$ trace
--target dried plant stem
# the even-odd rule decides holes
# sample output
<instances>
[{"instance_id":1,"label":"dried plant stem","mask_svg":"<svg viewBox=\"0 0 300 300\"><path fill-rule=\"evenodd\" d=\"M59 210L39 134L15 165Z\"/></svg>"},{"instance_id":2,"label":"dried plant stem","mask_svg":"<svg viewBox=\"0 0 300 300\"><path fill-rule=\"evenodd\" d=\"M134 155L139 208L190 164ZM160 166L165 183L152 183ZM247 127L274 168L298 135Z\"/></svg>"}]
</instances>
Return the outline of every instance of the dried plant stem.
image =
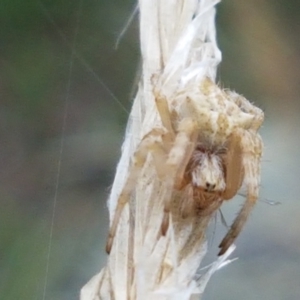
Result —
<instances>
[{"instance_id":1,"label":"dried plant stem","mask_svg":"<svg viewBox=\"0 0 300 300\"><path fill-rule=\"evenodd\" d=\"M183 219L180 212L182 200L185 196L182 192L170 189L170 183L159 179L159 166L164 164L164 156L156 155L153 163L152 155L146 155L144 162L136 153L137 147L147 134L157 142L162 144L161 133L171 127L172 120L161 120L156 104L158 94L163 94L168 102L180 83L183 87L191 82L200 82L205 76L215 80L217 66L221 60L221 54L216 44L215 27L215 6L219 0L139 0L140 24L140 37L142 57L142 76L130 115L120 160L108 204L111 222L114 216L121 191L126 192L129 198L122 211L107 264L81 291L81 300L112 299L118 300L151 299L161 300L172 299L192 299L193 295L201 295L210 276L225 263L226 258L233 250L233 246L212 265L210 269L200 276L197 272L200 263L206 252L205 231L211 218L211 214L201 218L194 214ZM161 226L164 215L165 200L172 199L168 231L165 236L161 236ZM131 160L134 155L139 158L139 168L133 169ZM155 130L161 130L159 135L155 135Z\"/></svg>"}]
</instances>

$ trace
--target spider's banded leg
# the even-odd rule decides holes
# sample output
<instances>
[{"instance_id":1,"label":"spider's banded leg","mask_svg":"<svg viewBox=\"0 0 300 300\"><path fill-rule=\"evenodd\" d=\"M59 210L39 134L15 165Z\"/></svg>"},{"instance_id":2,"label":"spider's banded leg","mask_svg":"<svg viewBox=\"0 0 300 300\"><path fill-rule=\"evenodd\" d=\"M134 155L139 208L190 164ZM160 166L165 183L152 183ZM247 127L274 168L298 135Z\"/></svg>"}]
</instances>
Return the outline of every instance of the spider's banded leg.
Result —
<instances>
[{"instance_id":1,"label":"spider's banded leg","mask_svg":"<svg viewBox=\"0 0 300 300\"><path fill-rule=\"evenodd\" d=\"M164 198L164 215L161 227L161 231L164 236L168 230L169 222L169 214L171 207L172 197L172 193L175 186L178 182L182 181L186 167L195 148L196 143L198 135L197 128L197 124L194 120L186 118L181 121L179 125L178 133L176 136L174 144L169 154L166 164L165 186L163 198Z\"/></svg>"},{"instance_id":2,"label":"spider's banded leg","mask_svg":"<svg viewBox=\"0 0 300 300\"><path fill-rule=\"evenodd\" d=\"M255 132L249 132L245 131L242 138L243 156L243 163L245 175L245 179L244 180L247 187L247 197L245 202L234 222L226 235L219 246L221 248L219 254L220 255L224 254L230 246L234 241L241 231L246 221L248 216L252 210L258 198L259 191L260 175L260 162L262 151L262 142L260 136Z\"/></svg>"},{"instance_id":3,"label":"spider's banded leg","mask_svg":"<svg viewBox=\"0 0 300 300\"><path fill-rule=\"evenodd\" d=\"M224 167L226 174L226 179L225 177L226 184L226 188L222 196L224 200L228 200L234 197L237 193L242 183L243 177L242 155L241 140L241 135L236 133L237 134L233 134L229 137L228 148L224 161Z\"/></svg>"},{"instance_id":4,"label":"spider's banded leg","mask_svg":"<svg viewBox=\"0 0 300 300\"><path fill-rule=\"evenodd\" d=\"M137 178L144 165L147 158L149 152L156 153L156 157L167 157L162 147L160 142L157 138L162 136L164 132L159 129L154 129L146 135L143 139L138 146L136 151L133 156L128 172L128 175L123 188L119 197L113 218L110 228L107 240L106 248L106 252L109 254L111 250L120 217L125 206L128 202L130 198L132 190L133 190L136 183ZM153 160L155 164L160 164L163 159L159 160L157 158ZM159 170L158 165L155 169Z\"/></svg>"}]
</instances>

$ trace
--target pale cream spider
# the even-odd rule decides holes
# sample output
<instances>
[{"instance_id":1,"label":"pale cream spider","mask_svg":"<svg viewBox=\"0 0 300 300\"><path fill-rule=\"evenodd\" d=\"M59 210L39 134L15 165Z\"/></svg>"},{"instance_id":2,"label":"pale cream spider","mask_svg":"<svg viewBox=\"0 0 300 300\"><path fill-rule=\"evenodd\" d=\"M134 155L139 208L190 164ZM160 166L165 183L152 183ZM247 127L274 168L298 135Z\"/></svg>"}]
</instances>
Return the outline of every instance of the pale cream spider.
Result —
<instances>
[{"instance_id":1,"label":"pale cream spider","mask_svg":"<svg viewBox=\"0 0 300 300\"><path fill-rule=\"evenodd\" d=\"M162 236L166 234L169 226L169 218L172 202L172 194L174 190L184 190L186 196L181 204L181 213L183 218L195 213L200 216L208 216L218 210L223 201L231 199L236 195L242 184L246 186L246 200L240 211L220 245L219 255L223 255L242 230L247 218L258 198L260 178L260 163L263 145L260 136L257 132L263 121L264 116L262 111L243 97L233 92L223 90L210 80L206 78L193 93L178 93L179 97L169 100L157 93L156 98L157 109L162 122L163 128L155 128L143 137L133 156L126 181L119 198L110 229L106 247L106 252L110 253L120 216L125 205L129 200L137 179L150 152L152 154L153 162L159 178L164 181L165 187L163 191L164 207L164 214L161 227Z\"/></svg>"}]
</instances>

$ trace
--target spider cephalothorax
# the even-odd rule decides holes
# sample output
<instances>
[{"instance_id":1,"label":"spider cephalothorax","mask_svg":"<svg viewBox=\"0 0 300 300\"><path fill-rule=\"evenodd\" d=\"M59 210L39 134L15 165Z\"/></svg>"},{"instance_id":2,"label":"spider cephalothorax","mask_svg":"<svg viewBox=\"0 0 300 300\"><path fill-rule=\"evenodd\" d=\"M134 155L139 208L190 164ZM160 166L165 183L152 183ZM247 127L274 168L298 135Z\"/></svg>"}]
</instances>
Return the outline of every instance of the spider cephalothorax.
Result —
<instances>
[{"instance_id":1,"label":"spider cephalothorax","mask_svg":"<svg viewBox=\"0 0 300 300\"><path fill-rule=\"evenodd\" d=\"M161 227L162 235L166 234L169 226L169 216L171 211L173 190L185 190L185 196L182 202L182 216L187 216L197 210L200 217L204 215L211 215L218 209L224 200L232 199L237 193L243 183L246 189L246 200L230 229L220 245L220 255L226 251L236 238L242 229L258 197L260 177L260 161L262 153L262 140L257 132L263 121L264 116L262 111L243 97L233 92L222 90L208 78L205 78L199 86L186 90L179 91L170 99L154 93L158 113L162 123L162 128L154 128L143 137L133 156L130 169L122 191L119 197L114 217L111 224L106 250L110 252L120 216L125 205L129 200L137 179L150 153L155 168L164 188L161 194L164 204L164 214Z\"/></svg>"}]
</instances>

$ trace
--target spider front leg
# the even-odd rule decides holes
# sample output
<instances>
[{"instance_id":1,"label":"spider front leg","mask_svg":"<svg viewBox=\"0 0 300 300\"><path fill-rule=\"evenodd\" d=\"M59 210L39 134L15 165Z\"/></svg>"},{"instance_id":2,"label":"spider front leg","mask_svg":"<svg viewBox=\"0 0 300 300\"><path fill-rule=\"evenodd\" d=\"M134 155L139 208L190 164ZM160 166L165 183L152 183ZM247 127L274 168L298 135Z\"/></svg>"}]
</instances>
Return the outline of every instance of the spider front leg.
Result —
<instances>
[{"instance_id":1,"label":"spider front leg","mask_svg":"<svg viewBox=\"0 0 300 300\"><path fill-rule=\"evenodd\" d=\"M131 164L128 171L128 175L121 193L119 197L113 218L110 228L106 246L106 252L109 254L111 250L120 217L125 206L128 202L135 185L138 176L146 161L148 153L151 152L155 168L159 178L165 178L166 171L163 167L167 158L166 153L168 153L174 141L175 135L172 125L170 113L168 106L168 103L165 97L156 94L155 97L157 111L164 127L164 129L154 129L147 134L142 140L133 156Z\"/></svg>"},{"instance_id":2,"label":"spider front leg","mask_svg":"<svg viewBox=\"0 0 300 300\"><path fill-rule=\"evenodd\" d=\"M225 173L225 178L226 186L225 190L222 195L223 200L229 200L233 198L237 193L241 186L244 176L243 163L242 158L243 152L241 143L241 139L242 133L235 132L228 138L227 149L226 153L223 158L223 162Z\"/></svg>"},{"instance_id":3,"label":"spider front leg","mask_svg":"<svg viewBox=\"0 0 300 300\"><path fill-rule=\"evenodd\" d=\"M178 130L173 147L171 149L168 156L165 169L166 170L164 179L165 185L163 199L164 197L164 214L162 223L161 227L161 231L162 235L165 235L168 229L169 225L169 214L171 209L172 199L172 195L174 188L182 182L184 175L185 170L188 163L195 148L198 136L197 124L194 120L189 118L185 118L179 123Z\"/></svg>"},{"instance_id":4,"label":"spider front leg","mask_svg":"<svg viewBox=\"0 0 300 300\"><path fill-rule=\"evenodd\" d=\"M153 153L153 158L154 164L159 176L163 176L161 172L161 165L166 158L166 153L163 147L161 142L161 138L163 139L165 132L163 129L153 129L144 137L138 146L134 154L128 171L128 175L123 188L119 197L110 228L107 240L106 247L106 252L109 254L111 250L118 225L119 220L121 216L123 210L125 206L128 202L130 198L133 189L134 189L138 175L139 175L144 165L147 158L149 152Z\"/></svg>"},{"instance_id":5,"label":"spider front leg","mask_svg":"<svg viewBox=\"0 0 300 300\"><path fill-rule=\"evenodd\" d=\"M241 145L243 160L244 181L246 185L247 191L247 197L245 202L238 214L230 229L224 238L219 246L220 250L219 255L224 254L237 237L241 231L248 217L258 198L259 193L260 175L260 163L262 152L263 144L260 136L254 131L243 131L241 138Z\"/></svg>"}]
</instances>

